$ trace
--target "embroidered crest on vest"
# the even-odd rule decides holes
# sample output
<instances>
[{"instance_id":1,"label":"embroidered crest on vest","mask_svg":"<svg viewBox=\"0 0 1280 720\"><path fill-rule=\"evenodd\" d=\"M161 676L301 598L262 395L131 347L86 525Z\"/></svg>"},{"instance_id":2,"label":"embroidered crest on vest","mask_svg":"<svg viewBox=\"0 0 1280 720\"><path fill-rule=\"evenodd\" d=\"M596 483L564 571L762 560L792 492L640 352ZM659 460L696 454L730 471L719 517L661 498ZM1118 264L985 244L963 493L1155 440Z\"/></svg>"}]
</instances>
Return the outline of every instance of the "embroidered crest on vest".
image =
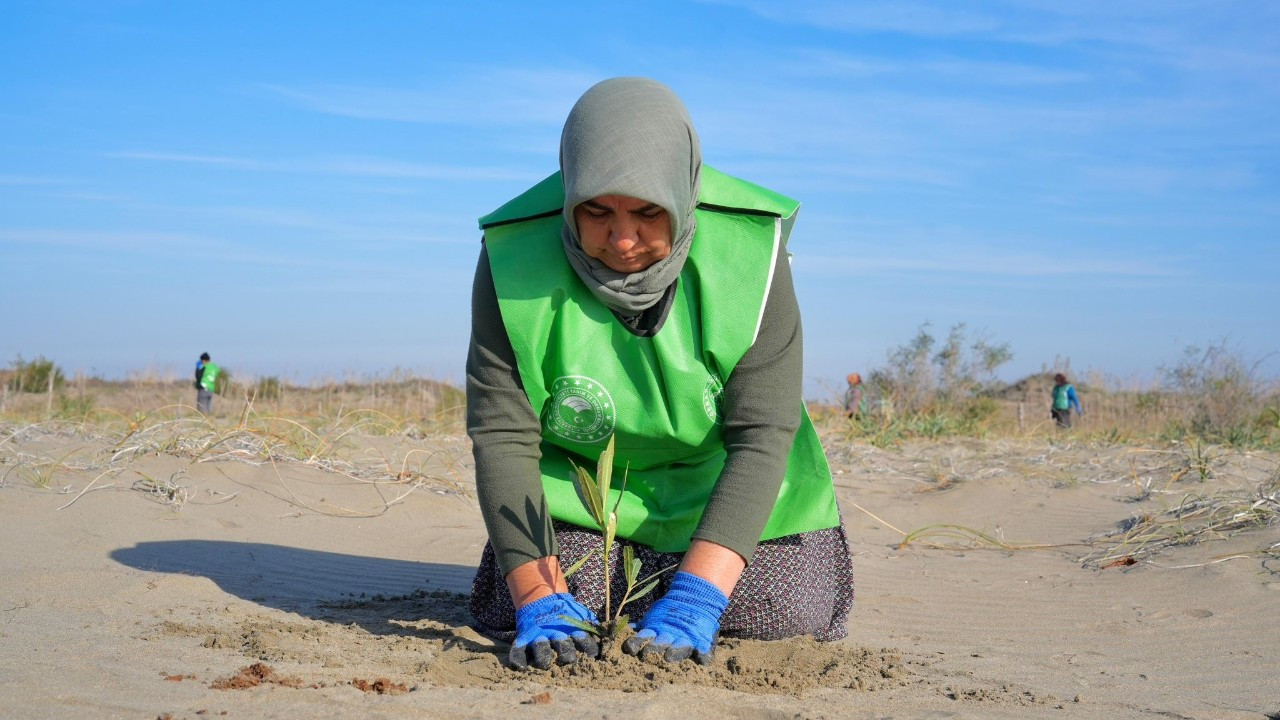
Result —
<instances>
[{"instance_id":1,"label":"embroidered crest on vest","mask_svg":"<svg viewBox=\"0 0 1280 720\"><path fill-rule=\"evenodd\" d=\"M715 374L710 374L703 388L703 406L708 417L717 425L721 424L723 417L722 406L723 402L724 386L720 378Z\"/></svg>"},{"instance_id":2,"label":"embroidered crest on vest","mask_svg":"<svg viewBox=\"0 0 1280 720\"><path fill-rule=\"evenodd\" d=\"M609 437L614 431L616 424L616 412L611 395L600 383L586 376L571 375L557 378L551 385L551 402L543 422L546 430L570 441L586 444L599 442Z\"/></svg>"}]
</instances>

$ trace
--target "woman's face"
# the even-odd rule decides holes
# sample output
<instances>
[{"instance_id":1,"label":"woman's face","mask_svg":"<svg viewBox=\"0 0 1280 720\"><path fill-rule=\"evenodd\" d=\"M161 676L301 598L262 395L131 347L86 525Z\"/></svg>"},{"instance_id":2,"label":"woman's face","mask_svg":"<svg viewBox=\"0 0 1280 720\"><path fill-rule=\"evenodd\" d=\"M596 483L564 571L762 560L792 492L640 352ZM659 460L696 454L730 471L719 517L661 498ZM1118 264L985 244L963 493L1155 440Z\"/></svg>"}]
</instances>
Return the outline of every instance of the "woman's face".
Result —
<instances>
[{"instance_id":1,"label":"woman's face","mask_svg":"<svg viewBox=\"0 0 1280 720\"><path fill-rule=\"evenodd\" d=\"M668 256L672 246L671 222L668 212L659 206L644 200L620 195L604 195L580 203L574 210L574 217L582 247L587 254L619 273L634 273L645 269Z\"/></svg>"}]
</instances>

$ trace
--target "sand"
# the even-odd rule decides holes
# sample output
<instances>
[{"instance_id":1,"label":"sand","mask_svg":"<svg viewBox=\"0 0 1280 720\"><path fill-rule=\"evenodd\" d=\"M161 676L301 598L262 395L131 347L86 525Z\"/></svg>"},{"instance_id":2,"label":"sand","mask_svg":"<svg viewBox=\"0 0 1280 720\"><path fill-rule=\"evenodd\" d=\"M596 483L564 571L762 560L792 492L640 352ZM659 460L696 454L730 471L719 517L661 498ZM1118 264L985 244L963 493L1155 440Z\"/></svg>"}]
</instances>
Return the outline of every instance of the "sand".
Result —
<instances>
[{"instance_id":1,"label":"sand","mask_svg":"<svg viewBox=\"0 0 1280 720\"><path fill-rule=\"evenodd\" d=\"M1277 524L1146 553L1105 555L1100 536L1139 513L1160 513L1191 493L1245 497L1280 470L1280 455L1219 450L1203 474L1187 472L1187 448L1087 445L1068 438L921 442L890 450L826 438L855 557L856 597L847 639L838 643L725 641L713 666L656 667L625 656L547 672L517 672L504 667L505 648L470 629L465 597L486 535L473 499L469 447L460 436L344 438L343 462L266 460L228 446L199 455L155 442L133 446L113 434L48 425L0 425L0 712L4 718L512 718L553 716L576 718L1280 718L1280 559L1256 552L1280 542ZM938 534L903 548L902 533L940 523L981 531L1007 547Z\"/></svg>"}]
</instances>

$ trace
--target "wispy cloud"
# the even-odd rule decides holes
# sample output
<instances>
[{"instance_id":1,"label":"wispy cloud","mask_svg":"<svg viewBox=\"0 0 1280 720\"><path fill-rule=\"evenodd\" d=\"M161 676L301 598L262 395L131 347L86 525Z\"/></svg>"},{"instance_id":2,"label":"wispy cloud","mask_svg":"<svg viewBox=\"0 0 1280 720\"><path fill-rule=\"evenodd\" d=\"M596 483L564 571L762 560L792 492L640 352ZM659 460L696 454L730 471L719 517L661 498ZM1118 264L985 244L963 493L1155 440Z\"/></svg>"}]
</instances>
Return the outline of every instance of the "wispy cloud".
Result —
<instances>
[{"instance_id":1,"label":"wispy cloud","mask_svg":"<svg viewBox=\"0 0 1280 720\"><path fill-rule=\"evenodd\" d=\"M62 230L46 229L10 229L0 228L0 242L32 245L95 250L105 252L151 252L170 253L174 251L196 251L207 247L208 238L192 234L153 232Z\"/></svg>"},{"instance_id":2,"label":"wispy cloud","mask_svg":"<svg viewBox=\"0 0 1280 720\"><path fill-rule=\"evenodd\" d=\"M864 188L868 182L906 183L931 188L983 188L998 174L1001 184L1016 181L1024 187L1062 187L1063 177L1101 181L1102 177L1084 177L1082 168L1130 166L1148 169L1134 174L1148 189L1202 187L1212 177L1214 184L1247 181L1249 162L1215 157L1210 146L1200 147L1208 132L1221 132L1219 109L1198 98L1132 98L1109 103L1063 102L1051 99L943 97L876 89L855 93L827 87L781 89L766 102L746 96L698 107L695 112L708 162L726 169L766 168L765 178L783 178L809 188L828 182L824 189L835 192ZM1161 185L1151 170L1166 165L1177 174L1178 185ZM1175 132L1186 138L1171 145Z\"/></svg>"},{"instance_id":3,"label":"wispy cloud","mask_svg":"<svg viewBox=\"0 0 1280 720\"><path fill-rule=\"evenodd\" d=\"M50 194L51 196L69 200L96 203L104 203L120 205L129 204L137 204L135 196L116 193L96 192L86 191L84 192L62 192Z\"/></svg>"},{"instance_id":4,"label":"wispy cloud","mask_svg":"<svg viewBox=\"0 0 1280 720\"><path fill-rule=\"evenodd\" d=\"M1170 3L1163 0L1135 0L1123 3L1065 3L1054 0L1005 0L978 6L944 2L872 2L850 3L839 0L794 0L785 4L758 0L701 0L706 3L740 8L767 20L842 32L891 32L912 36L935 37L967 36L979 39L1049 45L1093 43L1146 47L1163 55L1176 45L1209 48L1211 43L1196 40L1209 25L1219 34L1230 33L1247 42L1232 44L1216 43L1221 47L1266 47L1276 34L1275 23L1267 20L1280 19L1280 9L1271 4L1237 0L1233 2Z\"/></svg>"},{"instance_id":5,"label":"wispy cloud","mask_svg":"<svg viewBox=\"0 0 1280 720\"><path fill-rule=\"evenodd\" d=\"M892 31L931 36L948 36L990 32L1000 28L1000 23L990 16L956 8L961 6L951 4L940 6L909 2L851 3L838 0L795 0L785 3L778 3L765 0L703 0L708 3L741 7L767 20L806 25L830 30L847 31Z\"/></svg>"},{"instance_id":6,"label":"wispy cloud","mask_svg":"<svg viewBox=\"0 0 1280 720\"><path fill-rule=\"evenodd\" d=\"M1274 77L1280 66L1280 4L1242 1L1175 3L1153 0L1106 4L1059 2L1055 0L1010 0L978 6L941 2L850 3L837 0L794 0L785 4L758 0L702 0L711 4L737 7L770 21L850 33L893 33L909 37L974 40L1052 49L1070 48L1109 72L1158 67L1193 73L1220 73L1252 81L1269 94L1275 91ZM1070 72L1058 79L1040 72L1023 73L1014 68L1004 68L993 66L991 81L1012 84L1071 81ZM854 62L843 69L854 74L884 69Z\"/></svg>"},{"instance_id":7,"label":"wispy cloud","mask_svg":"<svg viewBox=\"0 0 1280 720\"><path fill-rule=\"evenodd\" d=\"M0 185L25 186L36 186L57 185L70 183L72 181L62 178L39 176L0 174Z\"/></svg>"},{"instance_id":8,"label":"wispy cloud","mask_svg":"<svg viewBox=\"0 0 1280 720\"><path fill-rule=\"evenodd\" d=\"M457 73L424 83L421 87L395 87L339 84L298 86L263 84L263 89L312 111L361 119L436 124L477 126L543 125L558 126L583 89L601 78L594 73L570 71L554 68L488 68L462 67Z\"/></svg>"},{"instance_id":9,"label":"wispy cloud","mask_svg":"<svg viewBox=\"0 0 1280 720\"><path fill-rule=\"evenodd\" d=\"M186 153L151 151L121 151L105 153L109 158L215 166L269 172L319 174L432 180L487 181L536 180L544 176L535 171L517 168L466 166L417 163L395 159L366 156L336 156L289 159L256 159Z\"/></svg>"},{"instance_id":10,"label":"wispy cloud","mask_svg":"<svg viewBox=\"0 0 1280 720\"><path fill-rule=\"evenodd\" d=\"M371 157L348 156L327 158L314 161L300 163L303 172L317 171L343 175L436 180L485 181L539 180L546 175L524 169L444 165L417 163L391 159Z\"/></svg>"},{"instance_id":11,"label":"wispy cloud","mask_svg":"<svg viewBox=\"0 0 1280 720\"><path fill-rule=\"evenodd\" d=\"M1187 276L1185 272L1170 266L1167 260L1155 260L1145 257L1120 257L1080 252L1063 255L968 245L960 252L953 245L943 246L918 246L907 252L877 254L862 252L837 255L805 254L800 261L806 273L826 275L879 275L892 273L903 274L941 275L960 278L966 276L1033 278L1081 276L1101 276L1172 279Z\"/></svg>"},{"instance_id":12,"label":"wispy cloud","mask_svg":"<svg viewBox=\"0 0 1280 720\"><path fill-rule=\"evenodd\" d=\"M181 153L146 151L118 151L103 153L108 158L146 160L168 162L222 166L256 168L261 166L261 162L242 158L186 153Z\"/></svg>"},{"instance_id":13,"label":"wispy cloud","mask_svg":"<svg viewBox=\"0 0 1280 720\"><path fill-rule=\"evenodd\" d=\"M750 177L768 177L798 191L804 189L814 192L833 193L884 189L888 184L924 186L939 188L962 188L966 184L960 173L937 164L932 165L909 158L897 159L866 157L853 162L829 162L813 161L793 162L782 159L765 162L738 162L733 165L734 174Z\"/></svg>"},{"instance_id":14,"label":"wispy cloud","mask_svg":"<svg viewBox=\"0 0 1280 720\"><path fill-rule=\"evenodd\" d=\"M1249 187L1256 183L1259 174L1253 168L1239 164L1222 165L1203 162L1190 166L1184 161L1179 163L1154 164L1117 162L1105 165L1090 165L1080 168L1080 173L1094 189L1110 189L1154 195L1163 194L1172 189L1184 190L1209 189L1220 191Z\"/></svg>"},{"instance_id":15,"label":"wispy cloud","mask_svg":"<svg viewBox=\"0 0 1280 720\"><path fill-rule=\"evenodd\" d=\"M343 239L358 240L363 244L376 243L396 245L451 244L461 245L474 243L477 232L471 222L455 216L436 218L422 215L404 216L391 216L380 214L374 218L363 217L343 220L314 212L280 208L223 206L194 206L181 208L169 207L163 209L189 214L228 219L259 227L285 228L311 231L328 239ZM434 232L423 232L420 228L431 228Z\"/></svg>"},{"instance_id":16,"label":"wispy cloud","mask_svg":"<svg viewBox=\"0 0 1280 720\"><path fill-rule=\"evenodd\" d=\"M159 266L153 262L158 258L179 259L185 263L191 258L198 258L208 266L229 262L241 270L252 267L276 267L362 277L384 276L408 284L416 283L414 273L423 270L419 262L387 263L387 258L370 251L372 245L365 244L360 251L334 252L318 255L308 249L291 248L277 242L264 242L258 239L250 243L232 241L220 236L146 231L114 231L14 228L0 228L0 249L7 244L30 246L53 258L58 250L71 250L76 258L108 256L144 273L155 272ZM422 234L410 235L366 230L360 238L367 243L403 245L410 240L418 244L430 242L450 242L456 245L475 244L475 237L443 240ZM314 291L330 280L308 278L304 280ZM293 218L296 224L306 226L306 217ZM132 258L145 258L146 262L139 266Z\"/></svg>"},{"instance_id":17,"label":"wispy cloud","mask_svg":"<svg viewBox=\"0 0 1280 720\"><path fill-rule=\"evenodd\" d=\"M915 81L930 79L964 83L969 86L1055 86L1085 82L1090 79L1089 73L1078 70L1065 70L1024 63L969 60L955 58L887 60L876 56L858 55L825 49L806 48L796 51L794 58L781 63L780 70L796 76L853 79L882 78L888 80L909 78Z\"/></svg>"}]
</instances>

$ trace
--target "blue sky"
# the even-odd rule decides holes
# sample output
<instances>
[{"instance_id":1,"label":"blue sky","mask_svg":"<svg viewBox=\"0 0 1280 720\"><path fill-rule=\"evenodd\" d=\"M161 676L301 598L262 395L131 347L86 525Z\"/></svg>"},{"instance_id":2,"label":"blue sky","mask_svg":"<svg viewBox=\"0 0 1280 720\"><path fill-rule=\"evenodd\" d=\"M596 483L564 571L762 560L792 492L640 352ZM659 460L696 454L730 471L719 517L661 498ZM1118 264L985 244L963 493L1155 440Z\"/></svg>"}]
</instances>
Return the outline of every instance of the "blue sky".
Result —
<instances>
[{"instance_id":1,"label":"blue sky","mask_svg":"<svg viewBox=\"0 0 1280 720\"><path fill-rule=\"evenodd\" d=\"M0 16L0 364L44 354L66 369L115 378L138 372L186 374L202 350L243 376L277 375L297 382L385 374L395 369L460 381L468 336L470 282L479 245L475 219L555 169L560 125L574 100L595 81L615 75L646 75L670 85L690 107L708 164L795 197L804 205L790 246L806 332L806 387L813 396L851 371L875 368L926 321L939 338L955 323L1015 351L1001 375L1009 380L1068 359L1076 375L1095 370L1117 379L1152 378L1187 346L1226 342L1254 361L1280 349L1280 4L1254 1L1148 2L657 2L650 3L6 1Z\"/></svg>"}]
</instances>

